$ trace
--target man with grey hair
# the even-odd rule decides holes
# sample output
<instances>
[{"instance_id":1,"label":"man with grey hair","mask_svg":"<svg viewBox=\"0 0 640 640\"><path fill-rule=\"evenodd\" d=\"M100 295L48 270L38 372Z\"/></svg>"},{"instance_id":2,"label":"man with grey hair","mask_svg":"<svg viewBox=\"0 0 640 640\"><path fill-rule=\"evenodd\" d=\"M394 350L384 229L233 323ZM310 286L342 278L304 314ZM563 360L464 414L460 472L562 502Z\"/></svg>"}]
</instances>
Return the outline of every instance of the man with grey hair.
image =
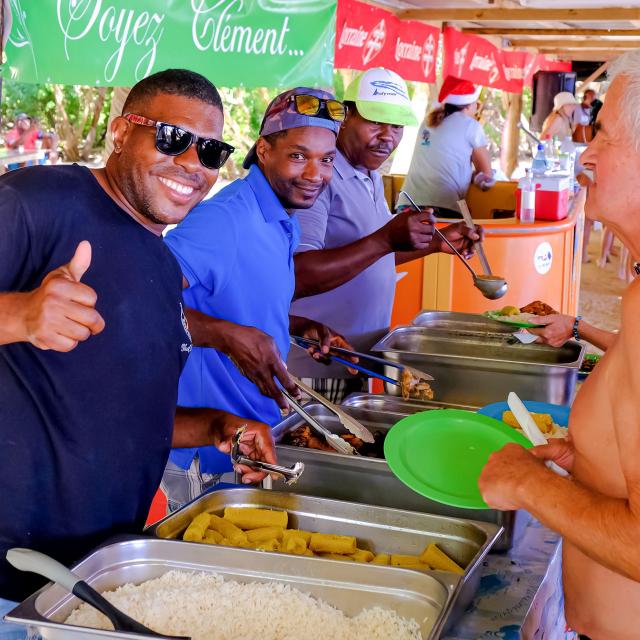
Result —
<instances>
[{"instance_id":1,"label":"man with grey hair","mask_svg":"<svg viewBox=\"0 0 640 640\"><path fill-rule=\"evenodd\" d=\"M567 623L579 633L596 640L622 640L638 638L640 631L640 493L640 406L637 399L640 392L640 342L637 337L637 326L640 315L640 281L633 281L623 296L621 329L598 366L579 392L571 411L568 439L528 450L512 443L491 456L481 475L479 486L488 505L502 510L526 509L542 522L563 535L563 580ZM588 193L587 214L607 225L628 247L634 260L640 260L640 203L636 189L640 168L640 49L619 57L610 68L611 85L596 125L597 135L580 158L585 167L594 173ZM558 476L544 465L550 459L571 473L568 477Z\"/></svg>"}]
</instances>

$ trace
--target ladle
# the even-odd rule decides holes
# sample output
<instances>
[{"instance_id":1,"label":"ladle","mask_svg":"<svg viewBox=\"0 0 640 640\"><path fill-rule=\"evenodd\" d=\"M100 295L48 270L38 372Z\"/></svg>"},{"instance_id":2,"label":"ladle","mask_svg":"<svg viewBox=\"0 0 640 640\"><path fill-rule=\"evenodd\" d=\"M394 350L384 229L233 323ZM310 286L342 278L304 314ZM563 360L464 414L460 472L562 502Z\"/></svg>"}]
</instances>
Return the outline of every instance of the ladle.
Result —
<instances>
[{"instance_id":1,"label":"ladle","mask_svg":"<svg viewBox=\"0 0 640 640\"><path fill-rule=\"evenodd\" d=\"M87 583L63 565L51 557L31 549L17 548L7 550L6 557L7 561L18 570L36 573L60 585L105 615L112 623L116 631L133 632L143 636L176 640L192 640L187 636L173 636L157 633L133 619L117 608Z\"/></svg>"},{"instance_id":2,"label":"ladle","mask_svg":"<svg viewBox=\"0 0 640 640\"><path fill-rule=\"evenodd\" d=\"M472 275L475 287L479 289L483 296L489 299L497 299L503 297L507 290L507 284L505 280L499 276L487 275L478 275L468 263L466 259L461 255L453 245L438 228L434 226L434 232L449 246L452 251L462 262ZM400 190L399 193L405 196L410 203L417 212L422 211L405 190Z\"/></svg>"}]
</instances>

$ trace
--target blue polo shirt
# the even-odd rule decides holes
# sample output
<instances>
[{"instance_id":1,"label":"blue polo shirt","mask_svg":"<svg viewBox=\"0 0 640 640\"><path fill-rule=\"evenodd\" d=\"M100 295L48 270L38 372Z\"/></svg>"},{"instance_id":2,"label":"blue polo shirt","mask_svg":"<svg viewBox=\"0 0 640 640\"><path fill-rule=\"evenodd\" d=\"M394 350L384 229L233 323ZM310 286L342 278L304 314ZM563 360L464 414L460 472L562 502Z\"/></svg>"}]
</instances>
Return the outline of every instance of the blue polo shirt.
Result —
<instances>
[{"instance_id":1,"label":"blue polo shirt","mask_svg":"<svg viewBox=\"0 0 640 640\"><path fill-rule=\"evenodd\" d=\"M289 310L295 287L295 279L293 258L300 234L297 221L286 212L259 168L254 164L245 179L237 180L197 207L174 229L167 234L166 243L176 257L189 284L184 291L184 304L214 317L258 328L273 337L285 361L289 350ZM215 349L194 347L180 379L178 401L179 406L215 408L228 411L242 417L265 422L273 426L280 420L280 411L275 401L262 395L257 386L244 377L228 357ZM199 451L201 470L206 473L221 473L233 470L228 457L212 447L173 449L170 459L180 467L187 469Z\"/></svg>"}]
</instances>

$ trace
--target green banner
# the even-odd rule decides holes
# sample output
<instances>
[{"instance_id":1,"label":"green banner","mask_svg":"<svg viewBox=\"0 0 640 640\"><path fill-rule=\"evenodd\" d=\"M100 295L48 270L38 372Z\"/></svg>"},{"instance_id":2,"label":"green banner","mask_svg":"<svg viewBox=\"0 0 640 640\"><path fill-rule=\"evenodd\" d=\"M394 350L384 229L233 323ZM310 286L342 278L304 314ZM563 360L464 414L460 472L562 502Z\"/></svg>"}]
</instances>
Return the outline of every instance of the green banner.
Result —
<instances>
[{"instance_id":1,"label":"green banner","mask_svg":"<svg viewBox=\"0 0 640 640\"><path fill-rule=\"evenodd\" d=\"M172 67L186 68L202 73L218 86L285 87L300 85L332 86L336 0L8 0L12 17L3 75L20 81L113 86L128 86L156 71Z\"/></svg>"}]
</instances>

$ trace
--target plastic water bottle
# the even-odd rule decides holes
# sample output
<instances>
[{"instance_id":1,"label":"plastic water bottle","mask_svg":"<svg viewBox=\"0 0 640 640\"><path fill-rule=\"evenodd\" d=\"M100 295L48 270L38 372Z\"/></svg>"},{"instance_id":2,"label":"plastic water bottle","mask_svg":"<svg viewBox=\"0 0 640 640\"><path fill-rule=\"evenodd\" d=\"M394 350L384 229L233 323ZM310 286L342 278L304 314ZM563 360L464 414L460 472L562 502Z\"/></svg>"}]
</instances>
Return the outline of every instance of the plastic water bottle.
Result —
<instances>
[{"instance_id":1,"label":"plastic water bottle","mask_svg":"<svg viewBox=\"0 0 640 640\"><path fill-rule=\"evenodd\" d=\"M577 149L570 136L566 136L560 146L561 159L565 161L561 165L562 170L567 172L572 178L574 174L575 161L577 152Z\"/></svg>"},{"instance_id":2,"label":"plastic water bottle","mask_svg":"<svg viewBox=\"0 0 640 640\"><path fill-rule=\"evenodd\" d=\"M540 143L537 148L537 150L532 162L531 171L534 176L540 175L544 175L547 169L544 144Z\"/></svg>"},{"instance_id":3,"label":"plastic water bottle","mask_svg":"<svg viewBox=\"0 0 640 640\"><path fill-rule=\"evenodd\" d=\"M555 136L554 139L545 141L544 145L545 159L547 171L553 171L556 167L556 155Z\"/></svg>"},{"instance_id":4,"label":"plastic water bottle","mask_svg":"<svg viewBox=\"0 0 640 640\"><path fill-rule=\"evenodd\" d=\"M520 223L533 223L535 220L535 201L536 197L535 184L531 169L526 169L526 175L521 184L520 205Z\"/></svg>"}]
</instances>

